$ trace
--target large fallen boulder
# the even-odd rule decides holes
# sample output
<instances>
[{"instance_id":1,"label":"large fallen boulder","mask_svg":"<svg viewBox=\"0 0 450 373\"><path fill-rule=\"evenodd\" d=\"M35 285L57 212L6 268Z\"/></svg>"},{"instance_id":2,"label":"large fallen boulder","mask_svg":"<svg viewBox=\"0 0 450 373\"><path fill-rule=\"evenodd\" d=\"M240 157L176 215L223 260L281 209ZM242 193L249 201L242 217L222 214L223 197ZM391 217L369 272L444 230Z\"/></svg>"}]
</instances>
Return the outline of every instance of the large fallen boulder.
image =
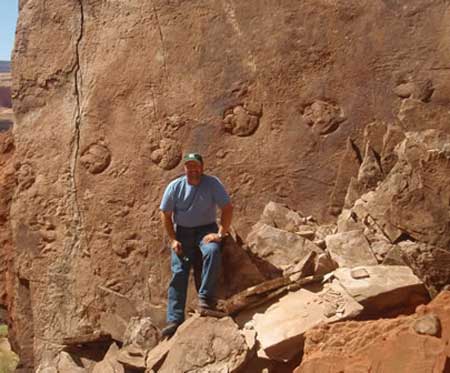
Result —
<instances>
[{"instance_id":1,"label":"large fallen boulder","mask_svg":"<svg viewBox=\"0 0 450 373\"><path fill-rule=\"evenodd\" d=\"M325 372L329 373L348 372L390 372L401 373L422 372L447 373L450 366L450 292L443 292L428 305L418 307L417 313L409 316L401 316L395 319L384 319L360 322L350 321L331 324L323 324L307 332L302 363L294 373L306 373ZM421 328L429 319L438 321L441 327L441 334L429 335L422 332L427 328Z\"/></svg>"},{"instance_id":2,"label":"large fallen boulder","mask_svg":"<svg viewBox=\"0 0 450 373\"><path fill-rule=\"evenodd\" d=\"M304 332L321 323L328 323L357 316L364 308L346 293L336 280L323 286L313 286L295 291L287 294L261 312L255 314L246 326L255 328L260 346L258 353L259 357L266 357L279 361L288 361L302 349Z\"/></svg>"},{"instance_id":3,"label":"large fallen boulder","mask_svg":"<svg viewBox=\"0 0 450 373\"><path fill-rule=\"evenodd\" d=\"M406 266L390 266L378 265L376 266L363 266L352 268L339 268L334 271L334 275L344 289L358 302L364 306L364 313L379 316L389 311L394 310L400 307L403 309L414 309L417 305L422 304L427 302L429 298L424 284L415 276L410 268Z\"/></svg>"}]
</instances>

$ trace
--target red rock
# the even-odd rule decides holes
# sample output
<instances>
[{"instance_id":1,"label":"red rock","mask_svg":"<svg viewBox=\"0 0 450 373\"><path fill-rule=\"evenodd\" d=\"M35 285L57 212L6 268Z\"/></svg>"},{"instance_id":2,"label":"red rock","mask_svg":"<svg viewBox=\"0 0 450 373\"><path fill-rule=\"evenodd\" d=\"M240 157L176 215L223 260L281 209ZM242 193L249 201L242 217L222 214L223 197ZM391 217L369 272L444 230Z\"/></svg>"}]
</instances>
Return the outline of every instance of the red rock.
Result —
<instances>
[{"instance_id":1,"label":"red rock","mask_svg":"<svg viewBox=\"0 0 450 373\"><path fill-rule=\"evenodd\" d=\"M352 321L320 326L306 333L306 337L303 361L294 373L303 373L374 372L391 372L401 373L420 372L447 373L450 364L450 292L446 291L442 293L428 305L420 308L420 313L408 316L400 316L395 319L384 319L358 322ZM442 334L440 338L419 334L414 331L414 324L421 314L435 314L441 320Z\"/></svg>"}]
</instances>

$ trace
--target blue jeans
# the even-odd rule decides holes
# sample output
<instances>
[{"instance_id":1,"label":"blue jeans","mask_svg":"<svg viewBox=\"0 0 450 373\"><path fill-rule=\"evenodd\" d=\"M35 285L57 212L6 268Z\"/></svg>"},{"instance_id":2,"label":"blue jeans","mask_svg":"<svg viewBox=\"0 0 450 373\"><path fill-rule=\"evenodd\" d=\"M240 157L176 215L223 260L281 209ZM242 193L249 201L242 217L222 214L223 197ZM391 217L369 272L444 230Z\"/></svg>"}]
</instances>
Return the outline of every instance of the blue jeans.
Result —
<instances>
[{"instance_id":1,"label":"blue jeans","mask_svg":"<svg viewBox=\"0 0 450 373\"><path fill-rule=\"evenodd\" d=\"M169 285L168 294L167 321L181 324L184 320L184 315L189 275L190 269L199 259L202 260L202 265L201 278L198 291L199 298L205 300L210 300L214 298L215 294L216 286L220 270L221 260L220 243L215 242L211 242L207 244L202 241L203 237L210 233L215 233L219 230L216 223L193 228L189 228L178 226L176 228L176 239L181 242L183 251L183 257L180 257L171 250L171 262L172 278Z\"/></svg>"}]
</instances>

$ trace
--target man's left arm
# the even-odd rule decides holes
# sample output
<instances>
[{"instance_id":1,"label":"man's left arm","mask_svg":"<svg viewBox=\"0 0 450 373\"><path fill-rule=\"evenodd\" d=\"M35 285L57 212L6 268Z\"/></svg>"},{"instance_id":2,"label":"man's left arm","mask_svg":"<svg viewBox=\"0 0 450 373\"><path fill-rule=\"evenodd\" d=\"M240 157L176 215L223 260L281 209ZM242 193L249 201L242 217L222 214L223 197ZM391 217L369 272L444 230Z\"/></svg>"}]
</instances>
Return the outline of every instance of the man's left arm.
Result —
<instances>
[{"instance_id":1,"label":"man's left arm","mask_svg":"<svg viewBox=\"0 0 450 373\"><path fill-rule=\"evenodd\" d=\"M220 222L219 229L217 233L211 233L206 235L203 239L205 243L214 242L221 242L223 237L228 233L231 225L233 211L233 207L230 201L229 203L221 207L221 217Z\"/></svg>"},{"instance_id":2,"label":"man's left arm","mask_svg":"<svg viewBox=\"0 0 450 373\"><path fill-rule=\"evenodd\" d=\"M233 213L233 207L230 198L223 185L218 178L214 178L212 183L213 195L214 200L221 210L221 215L219 229L217 233L208 234L204 237L204 241L207 243L212 241L216 242L220 242L224 236L228 233L231 225Z\"/></svg>"},{"instance_id":3,"label":"man's left arm","mask_svg":"<svg viewBox=\"0 0 450 373\"><path fill-rule=\"evenodd\" d=\"M221 238L225 236L229 231L231 225L233 212L233 206L232 206L231 202L221 208L221 216L219 229L218 234Z\"/></svg>"}]
</instances>

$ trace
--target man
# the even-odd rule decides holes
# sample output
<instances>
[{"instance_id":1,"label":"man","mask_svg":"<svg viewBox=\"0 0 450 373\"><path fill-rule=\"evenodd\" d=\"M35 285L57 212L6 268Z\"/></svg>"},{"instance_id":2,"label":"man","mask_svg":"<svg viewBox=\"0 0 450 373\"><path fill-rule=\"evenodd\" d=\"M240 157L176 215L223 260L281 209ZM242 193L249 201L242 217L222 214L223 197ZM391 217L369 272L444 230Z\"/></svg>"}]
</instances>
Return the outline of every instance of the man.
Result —
<instances>
[{"instance_id":1,"label":"man","mask_svg":"<svg viewBox=\"0 0 450 373\"><path fill-rule=\"evenodd\" d=\"M169 183L164 193L160 206L162 222L170 241L172 278L169 285L168 296L167 325L162 332L164 336L171 336L184 320L184 315L189 274L190 268L200 251L203 264L198 292L199 308L210 309L214 307L216 286L221 263L221 257L220 248L222 239L228 232L232 218L232 205L228 194L218 178L203 174L204 165L202 156L197 153L188 153L183 158L185 174ZM221 210L221 218L219 227L216 222L216 213L217 205Z\"/></svg>"}]
</instances>

